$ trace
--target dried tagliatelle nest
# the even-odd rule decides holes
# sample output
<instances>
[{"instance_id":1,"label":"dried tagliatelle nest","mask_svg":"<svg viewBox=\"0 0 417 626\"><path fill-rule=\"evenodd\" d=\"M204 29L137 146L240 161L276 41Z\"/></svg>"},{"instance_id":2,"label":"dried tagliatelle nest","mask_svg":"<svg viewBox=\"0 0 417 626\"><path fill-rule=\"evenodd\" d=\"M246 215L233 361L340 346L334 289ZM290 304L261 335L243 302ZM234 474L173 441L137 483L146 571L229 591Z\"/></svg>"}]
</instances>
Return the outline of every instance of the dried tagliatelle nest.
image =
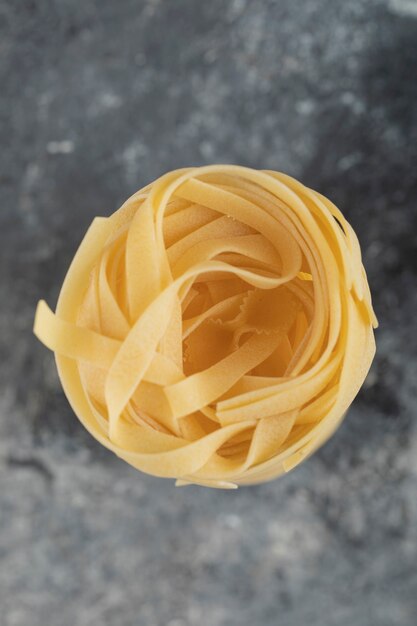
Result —
<instances>
[{"instance_id":1,"label":"dried tagliatelle nest","mask_svg":"<svg viewBox=\"0 0 417 626\"><path fill-rule=\"evenodd\" d=\"M59 374L66 394L78 418L97 440L138 470L161 477L176 478L179 485L193 483L214 487L231 487L270 480L293 468L319 447L334 432L363 382L375 353L373 328L377 325L356 234L338 209L326 198L284 174L229 165L214 165L172 171L136 193L111 218L95 218L72 262L61 291L55 315L42 300L36 312L35 333L55 353Z\"/></svg>"}]
</instances>

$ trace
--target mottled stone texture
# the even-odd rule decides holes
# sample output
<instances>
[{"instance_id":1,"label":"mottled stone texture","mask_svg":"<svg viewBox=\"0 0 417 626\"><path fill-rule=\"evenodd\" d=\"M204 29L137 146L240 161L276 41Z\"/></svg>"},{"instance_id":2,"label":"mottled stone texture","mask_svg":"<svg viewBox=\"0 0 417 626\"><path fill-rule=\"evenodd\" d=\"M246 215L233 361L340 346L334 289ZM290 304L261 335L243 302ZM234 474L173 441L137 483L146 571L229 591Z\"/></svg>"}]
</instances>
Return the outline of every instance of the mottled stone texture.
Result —
<instances>
[{"instance_id":1,"label":"mottled stone texture","mask_svg":"<svg viewBox=\"0 0 417 626\"><path fill-rule=\"evenodd\" d=\"M0 348L0 560L0 623L5 626L304 626L413 626L417 621L417 401L416 249L417 147L417 4L415 0L154 0L4 0L0 3L1 141L0 277L2 294ZM380 321L377 360L343 427L321 451L292 474L276 482L231 493L197 488L174 489L172 482L142 476L95 443L73 416L58 382L52 355L32 338L31 327L36 299L44 296L53 307L68 264L85 229L96 214L108 215L133 191L173 167L226 161L286 171L333 198L358 231Z\"/></svg>"}]
</instances>

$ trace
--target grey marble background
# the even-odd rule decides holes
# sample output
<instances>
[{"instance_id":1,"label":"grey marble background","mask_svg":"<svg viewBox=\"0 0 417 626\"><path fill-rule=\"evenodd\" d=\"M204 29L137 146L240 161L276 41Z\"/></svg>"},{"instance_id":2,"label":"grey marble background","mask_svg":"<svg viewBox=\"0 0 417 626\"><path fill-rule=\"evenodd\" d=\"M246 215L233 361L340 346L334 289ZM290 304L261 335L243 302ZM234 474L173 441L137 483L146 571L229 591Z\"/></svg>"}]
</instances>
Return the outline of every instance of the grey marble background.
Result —
<instances>
[{"instance_id":1,"label":"grey marble background","mask_svg":"<svg viewBox=\"0 0 417 626\"><path fill-rule=\"evenodd\" d=\"M0 119L0 283L0 624L10 626L412 626L417 623L417 292L416 288L417 258L417 0L75 0L0 0ZM52 355L32 338L31 328L36 300L44 296L53 307L68 264L85 229L96 214L108 215L133 191L171 168L213 162L227 162L284 170L332 197L358 231L381 325L377 335L378 357L363 389L339 432L314 458L280 481L231 493L197 488L174 489L172 483L138 474L93 441L71 413L57 379Z\"/></svg>"}]
</instances>

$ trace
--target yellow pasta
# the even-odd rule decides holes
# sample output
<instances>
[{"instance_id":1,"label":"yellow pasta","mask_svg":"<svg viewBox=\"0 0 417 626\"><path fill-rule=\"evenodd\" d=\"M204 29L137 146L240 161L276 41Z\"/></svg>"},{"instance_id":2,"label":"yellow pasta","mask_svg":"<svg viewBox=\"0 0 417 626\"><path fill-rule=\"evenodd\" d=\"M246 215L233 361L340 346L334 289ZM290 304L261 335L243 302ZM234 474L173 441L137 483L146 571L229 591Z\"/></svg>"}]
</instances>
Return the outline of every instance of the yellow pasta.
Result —
<instances>
[{"instance_id":1,"label":"yellow pasta","mask_svg":"<svg viewBox=\"0 0 417 626\"><path fill-rule=\"evenodd\" d=\"M35 335L56 354L57 369L65 392L80 421L98 441L137 469L156 476L178 479L176 485L196 484L223 489L270 480L292 469L324 443L337 427L362 384L375 354L374 329L377 325L356 234L338 209L326 198L284 174L230 165L214 165L171 171L135 194L110 218L95 218L72 262L64 282L54 315L43 300L38 304L34 328Z\"/></svg>"}]
</instances>

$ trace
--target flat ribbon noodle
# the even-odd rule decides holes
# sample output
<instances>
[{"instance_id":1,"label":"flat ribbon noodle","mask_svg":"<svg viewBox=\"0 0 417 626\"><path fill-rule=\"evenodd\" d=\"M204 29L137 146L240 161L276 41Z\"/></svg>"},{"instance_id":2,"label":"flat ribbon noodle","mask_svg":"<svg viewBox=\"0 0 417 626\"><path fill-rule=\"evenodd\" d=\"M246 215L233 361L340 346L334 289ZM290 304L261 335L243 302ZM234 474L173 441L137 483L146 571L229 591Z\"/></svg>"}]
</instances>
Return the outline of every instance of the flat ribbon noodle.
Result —
<instances>
[{"instance_id":1,"label":"flat ribbon noodle","mask_svg":"<svg viewBox=\"0 0 417 626\"><path fill-rule=\"evenodd\" d=\"M109 218L95 218L70 266L54 314L43 300L38 305L33 329L38 338L55 353L58 371L65 392L77 416L95 438L129 464L148 474L177 479L176 485L194 484L224 489L269 480L289 471L313 453L334 432L361 386L376 353L373 330L377 325L357 236L340 211L328 199L285 174L230 165L215 165L171 171L136 193Z\"/></svg>"}]
</instances>

